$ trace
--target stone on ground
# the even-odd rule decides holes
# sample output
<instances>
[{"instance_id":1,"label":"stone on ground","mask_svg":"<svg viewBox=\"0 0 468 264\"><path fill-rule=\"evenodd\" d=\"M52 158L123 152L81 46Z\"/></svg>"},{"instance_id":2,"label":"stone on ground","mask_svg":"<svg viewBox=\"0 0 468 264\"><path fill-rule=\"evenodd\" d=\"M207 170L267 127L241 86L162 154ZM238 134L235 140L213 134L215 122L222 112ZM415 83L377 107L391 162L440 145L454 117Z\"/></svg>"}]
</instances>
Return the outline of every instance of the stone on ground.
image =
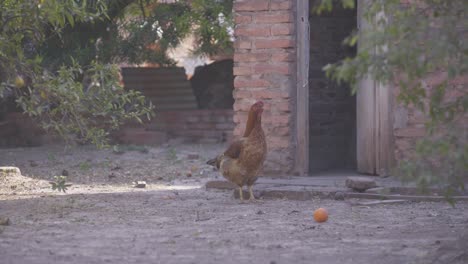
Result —
<instances>
[{"instance_id":1,"label":"stone on ground","mask_svg":"<svg viewBox=\"0 0 468 264\"><path fill-rule=\"evenodd\" d=\"M199 159L200 155L199 157L199 154L195 153L188 153L186 157L188 160L195 160Z\"/></svg>"},{"instance_id":2,"label":"stone on ground","mask_svg":"<svg viewBox=\"0 0 468 264\"><path fill-rule=\"evenodd\" d=\"M10 221L8 217L0 217L0 225L5 226L9 225L10 223Z\"/></svg>"},{"instance_id":3,"label":"stone on ground","mask_svg":"<svg viewBox=\"0 0 468 264\"><path fill-rule=\"evenodd\" d=\"M375 180L364 177L357 177L353 176L351 177L347 177L346 181L346 185L347 187L359 192L363 192L371 188L376 188L377 186Z\"/></svg>"},{"instance_id":4,"label":"stone on ground","mask_svg":"<svg viewBox=\"0 0 468 264\"><path fill-rule=\"evenodd\" d=\"M21 173L20 169L16 167L6 166L4 167L0 167L0 174L8 174L6 175L10 174L21 175Z\"/></svg>"},{"instance_id":5,"label":"stone on ground","mask_svg":"<svg viewBox=\"0 0 468 264\"><path fill-rule=\"evenodd\" d=\"M390 194L391 192L392 191L388 188L382 187L375 187L377 188L372 188L368 189L365 191L366 193L375 194Z\"/></svg>"},{"instance_id":6,"label":"stone on ground","mask_svg":"<svg viewBox=\"0 0 468 264\"><path fill-rule=\"evenodd\" d=\"M136 181L134 185L135 188L145 188L146 186L146 182L144 181Z\"/></svg>"}]
</instances>

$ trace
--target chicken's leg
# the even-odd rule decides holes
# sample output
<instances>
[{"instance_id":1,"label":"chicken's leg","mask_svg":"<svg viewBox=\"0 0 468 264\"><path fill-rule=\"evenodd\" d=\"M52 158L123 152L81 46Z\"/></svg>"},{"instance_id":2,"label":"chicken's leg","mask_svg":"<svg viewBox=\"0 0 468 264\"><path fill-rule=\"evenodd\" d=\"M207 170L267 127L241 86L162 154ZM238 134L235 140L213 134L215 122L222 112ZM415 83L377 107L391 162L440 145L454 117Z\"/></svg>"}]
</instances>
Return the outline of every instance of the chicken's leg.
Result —
<instances>
[{"instance_id":1,"label":"chicken's leg","mask_svg":"<svg viewBox=\"0 0 468 264\"><path fill-rule=\"evenodd\" d=\"M250 201L254 201L257 199L254 197L253 190L253 185L249 186L248 185L249 193L250 197L249 198Z\"/></svg>"},{"instance_id":2,"label":"chicken's leg","mask_svg":"<svg viewBox=\"0 0 468 264\"><path fill-rule=\"evenodd\" d=\"M242 187L239 187L239 197L240 201L241 201L245 200L243 198L243 192Z\"/></svg>"}]
</instances>

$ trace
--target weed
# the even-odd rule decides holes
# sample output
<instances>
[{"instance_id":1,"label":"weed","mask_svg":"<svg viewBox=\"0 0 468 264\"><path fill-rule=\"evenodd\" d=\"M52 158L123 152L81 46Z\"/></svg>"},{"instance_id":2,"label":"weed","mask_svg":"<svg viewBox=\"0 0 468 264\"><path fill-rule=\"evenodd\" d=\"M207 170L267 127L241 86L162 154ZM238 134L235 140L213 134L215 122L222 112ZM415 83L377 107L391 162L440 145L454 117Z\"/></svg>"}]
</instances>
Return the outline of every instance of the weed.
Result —
<instances>
[{"instance_id":1,"label":"weed","mask_svg":"<svg viewBox=\"0 0 468 264\"><path fill-rule=\"evenodd\" d=\"M49 182L52 186L51 185L52 190L56 190L60 192L62 191L65 193L67 189L67 188L71 186L71 184L67 184L66 181L67 177L65 176L54 176L55 181L51 181Z\"/></svg>"},{"instance_id":2,"label":"weed","mask_svg":"<svg viewBox=\"0 0 468 264\"><path fill-rule=\"evenodd\" d=\"M113 148L113 153L118 154L122 154L127 151L137 151L144 154L149 153L149 149L145 146L133 145L114 145Z\"/></svg>"},{"instance_id":3,"label":"weed","mask_svg":"<svg viewBox=\"0 0 468 264\"><path fill-rule=\"evenodd\" d=\"M167 159L170 160L177 160L177 153L175 148L171 147L168 151L167 155Z\"/></svg>"},{"instance_id":4,"label":"weed","mask_svg":"<svg viewBox=\"0 0 468 264\"><path fill-rule=\"evenodd\" d=\"M91 168L91 164L87 161L83 161L85 162L81 162L79 165L79 169L83 171L86 171L90 169Z\"/></svg>"}]
</instances>

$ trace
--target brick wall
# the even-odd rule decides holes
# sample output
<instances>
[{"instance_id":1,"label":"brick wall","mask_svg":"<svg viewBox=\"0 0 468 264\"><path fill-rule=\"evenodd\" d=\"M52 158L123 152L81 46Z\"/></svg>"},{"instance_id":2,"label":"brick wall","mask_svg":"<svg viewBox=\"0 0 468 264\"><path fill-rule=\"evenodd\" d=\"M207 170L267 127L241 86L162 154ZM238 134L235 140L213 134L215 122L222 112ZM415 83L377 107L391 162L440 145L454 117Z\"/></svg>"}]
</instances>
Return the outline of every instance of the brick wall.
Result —
<instances>
[{"instance_id":1,"label":"brick wall","mask_svg":"<svg viewBox=\"0 0 468 264\"><path fill-rule=\"evenodd\" d=\"M229 141L232 136L232 132L234 128L233 117L233 111L225 109L211 109L209 110L197 110L175 111L169 111L157 112L157 116L150 122L152 123L145 125L147 130L161 131L166 133L169 138L182 138L188 141L209 143Z\"/></svg>"},{"instance_id":2,"label":"brick wall","mask_svg":"<svg viewBox=\"0 0 468 264\"><path fill-rule=\"evenodd\" d=\"M393 129L395 148L395 158L397 162L407 159L414 154L415 143L420 139L426 135L425 123L428 121L428 117L414 106L405 106L398 102L397 98L399 93L399 89L396 85L394 88L394 109L393 113L394 122ZM468 84L468 75L455 80L450 84L445 97L445 101L452 101L466 94L466 88ZM423 84L427 95L431 93L432 88L444 81L448 74L444 72L439 72L423 80ZM456 118L456 127L461 130L460 138L464 138L468 142L468 112L463 115L458 115Z\"/></svg>"},{"instance_id":3,"label":"brick wall","mask_svg":"<svg viewBox=\"0 0 468 264\"><path fill-rule=\"evenodd\" d=\"M240 136L243 132L249 108L257 99L265 102L265 109L262 121L264 129L267 135L268 153L264 171L265 174L274 174L288 172L293 168L293 121L290 113L296 104L291 100L294 95L295 81L295 65L296 57L295 53L294 12L294 1L286 0L235 0L234 4L235 20L236 25L235 29L234 82L234 121L235 125L234 136Z\"/></svg>"},{"instance_id":4,"label":"brick wall","mask_svg":"<svg viewBox=\"0 0 468 264\"><path fill-rule=\"evenodd\" d=\"M0 122L0 147L26 147L37 146L41 145L45 143L51 143L60 142L60 139L55 138L51 135L46 133L39 125L37 121L22 113L18 112L11 112L5 114L4 118Z\"/></svg>"}]
</instances>

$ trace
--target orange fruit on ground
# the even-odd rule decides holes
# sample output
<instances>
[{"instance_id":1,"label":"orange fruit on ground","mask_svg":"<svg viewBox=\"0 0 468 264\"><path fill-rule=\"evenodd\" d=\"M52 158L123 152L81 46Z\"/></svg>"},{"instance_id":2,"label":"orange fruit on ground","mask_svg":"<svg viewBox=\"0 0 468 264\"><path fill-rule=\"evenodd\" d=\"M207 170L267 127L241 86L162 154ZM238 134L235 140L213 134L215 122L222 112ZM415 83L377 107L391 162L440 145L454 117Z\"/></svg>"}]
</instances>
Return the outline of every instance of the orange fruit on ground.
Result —
<instances>
[{"instance_id":1,"label":"orange fruit on ground","mask_svg":"<svg viewBox=\"0 0 468 264\"><path fill-rule=\"evenodd\" d=\"M21 76L17 76L15 79L14 83L15 83L16 88L21 88L25 85L25 81L24 80Z\"/></svg>"},{"instance_id":2,"label":"orange fruit on ground","mask_svg":"<svg viewBox=\"0 0 468 264\"><path fill-rule=\"evenodd\" d=\"M318 208L318 209L314 211L313 216L315 221L320 223L323 222L327 221L328 217L328 213L326 209L322 208Z\"/></svg>"}]
</instances>

